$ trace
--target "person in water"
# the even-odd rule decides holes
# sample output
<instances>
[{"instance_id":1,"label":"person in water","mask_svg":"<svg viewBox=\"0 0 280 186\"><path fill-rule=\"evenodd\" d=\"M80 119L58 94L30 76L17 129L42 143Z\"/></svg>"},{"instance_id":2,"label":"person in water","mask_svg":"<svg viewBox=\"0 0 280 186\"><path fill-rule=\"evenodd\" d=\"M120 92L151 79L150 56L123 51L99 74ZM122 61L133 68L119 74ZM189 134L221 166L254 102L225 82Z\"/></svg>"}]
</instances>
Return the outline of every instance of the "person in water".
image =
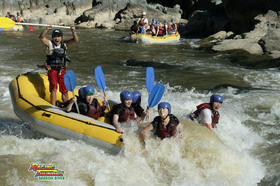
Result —
<instances>
[{"instance_id":1,"label":"person in water","mask_svg":"<svg viewBox=\"0 0 280 186\"><path fill-rule=\"evenodd\" d=\"M149 112L147 111L145 112L141 105L141 100L142 94L140 92L136 91L137 92L132 92L133 99L132 100L132 106L134 107L135 111L135 112L137 116L138 117L136 121L139 122L143 121L145 118L145 117L149 118Z\"/></svg>"},{"instance_id":2,"label":"person in water","mask_svg":"<svg viewBox=\"0 0 280 186\"><path fill-rule=\"evenodd\" d=\"M112 123L116 128L117 132L122 133L123 131L122 126L121 128L122 123L126 122L130 120L135 120L136 116L135 111L135 109L132 104L133 100L133 96L132 92L128 91L124 91L120 93L120 95L121 103L117 105L114 105L112 111L111 109Z\"/></svg>"},{"instance_id":3,"label":"person in water","mask_svg":"<svg viewBox=\"0 0 280 186\"><path fill-rule=\"evenodd\" d=\"M66 62L70 62L70 60L66 55L66 53L67 47L71 46L77 42L78 42L78 37L75 31L75 26L73 25L70 26L70 30L72 31L73 37L72 39L63 41L63 35L61 30L57 29L55 29L52 33L52 40L50 40L45 37L48 32L48 31L52 29L52 26L50 25L40 34L39 38L43 45L46 47L47 57L46 63L44 65L48 72L49 86L51 94L51 104L54 105L56 104L57 94L56 95L57 89L57 84L59 84L59 90L62 94L62 98L64 102L68 100L68 92L64 84L64 76L66 69Z\"/></svg>"},{"instance_id":4,"label":"person in water","mask_svg":"<svg viewBox=\"0 0 280 186\"><path fill-rule=\"evenodd\" d=\"M75 97L70 100L68 106L67 104L66 111L69 112L74 112L78 113L76 107L77 106L73 106L75 102L77 102L80 114L86 115L94 119L97 119L105 114L104 111L106 110L107 106L107 97L104 97L103 105L101 107L101 105L96 98L98 95L99 97L99 93L95 93L95 90L93 86L87 86L79 89L79 98Z\"/></svg>"},{"instance_id":5,"label":"person in water","mask_svg":"<svg viewBox=\"0 0 280 186\"><path fill-rule=\"evenodd\" d=\"M197 110L194 112L189 116L192 121L196 120L200 124L207 127L207 128L213 132L214 132L213 128L215 128L219 121L220 115L218 111L221 107L223 102L223 98L222 96L217 94L213 94L210 98L210 103L203 103L197 106Z\"/></svg>"},{"instance_id":6,"label":"person in water","mask_svg":"<svg viewBox=\"0 0 280 186\"><path fill-rule=\"evenodd\" d=\"M171 138L171 137L175 138L179 136L182 131L182 125L177 118L177 117L172 114L171 113L171 105L167 102L162 102L158 104L158 112L159 116L156 116L154 119L148 126L141 130L140 134L140 138L145 142L147 132L154 131L155 135L160 138L162 139L167 138Z\"/></svg>"}]
</instances>

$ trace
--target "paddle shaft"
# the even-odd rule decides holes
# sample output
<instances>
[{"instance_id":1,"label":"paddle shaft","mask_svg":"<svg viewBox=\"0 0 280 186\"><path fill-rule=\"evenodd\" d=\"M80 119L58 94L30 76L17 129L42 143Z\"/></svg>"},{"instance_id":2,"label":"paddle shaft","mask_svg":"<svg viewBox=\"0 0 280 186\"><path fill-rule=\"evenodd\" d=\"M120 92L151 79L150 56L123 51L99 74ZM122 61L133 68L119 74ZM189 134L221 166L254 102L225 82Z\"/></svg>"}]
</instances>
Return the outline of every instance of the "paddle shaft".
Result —
<instances>
[{"instance_id":1,"label":"paddle shaft","mask_svg":"<svg viewBox=\"0 0 280 186\"><path fill-rule=\"evenodd\" d=\"M110 110L109 101L107 101L107 105L109 112ZM104 89L103 92L105 98L106 96L105 90Z\"/></svg>"},{"instance_id":2,"label":"paddle shaft","mask_svg":"<svg viewBox=\"0 0 280 186\"><path fill-rule=\"evenodd\" d=\"M75 100L75 104L78 114L80 114L77 102ZM74 91L72 92L73 94L73 99L75 96Z\"/></svg>"},{"instance_id":3,"label":"paddle shaft","mask_svg":"<svg viewBox=\"0 0 280 186\"><path fill-rule=\"evenodd\" d=\"M46 26L44 27L50 26L60 28L70 28L70 26L63 26L55 25L43 24L29 23L14 23L17 25L22 25L37 26Z\"/></svg>"}]
</instances>

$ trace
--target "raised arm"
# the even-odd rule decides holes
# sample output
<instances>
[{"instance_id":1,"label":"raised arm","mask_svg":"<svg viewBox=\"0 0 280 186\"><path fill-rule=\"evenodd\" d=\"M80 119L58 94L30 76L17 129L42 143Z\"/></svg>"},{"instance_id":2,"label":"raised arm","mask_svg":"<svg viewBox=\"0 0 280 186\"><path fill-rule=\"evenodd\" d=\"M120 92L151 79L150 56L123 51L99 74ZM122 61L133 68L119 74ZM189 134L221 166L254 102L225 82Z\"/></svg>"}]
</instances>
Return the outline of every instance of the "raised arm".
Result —
<instances>
[{"instance_id":1,"label":"raised arm","mask_svg":"<svg viewBox=\"0 0 280 186\"><path fill-rule=\"evenodd\" d=\"M70 27L71 32L72 30L73 38L69 40L66 40L65 43L67 47L68 47L72 45L77 42L79 41L77 40L79 40L76 32L75 31L75 27L76 26L72 25Z\"/></svg>"},{"instance_id":2,"label":"raised arm","mask_svg":"<svg viewBox=\"0 0 280 186\"><path fill-rule=\"evenodd\" d=\"M39 38L43 45L48 47L49 45L49 39L48 39L45 37L48 32L48 31L52 29L52 28L51 24L50 26L47 26L45 30L40 34Z\"/></svg>"}]
</instances>

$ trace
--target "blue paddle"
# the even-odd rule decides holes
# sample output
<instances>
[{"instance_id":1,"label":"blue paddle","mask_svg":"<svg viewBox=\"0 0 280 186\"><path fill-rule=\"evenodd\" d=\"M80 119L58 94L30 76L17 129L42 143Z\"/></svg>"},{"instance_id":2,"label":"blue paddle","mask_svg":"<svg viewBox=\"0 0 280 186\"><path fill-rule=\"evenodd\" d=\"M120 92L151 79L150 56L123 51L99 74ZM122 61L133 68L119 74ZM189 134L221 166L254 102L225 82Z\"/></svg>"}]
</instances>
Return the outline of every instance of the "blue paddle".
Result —
<instances>
[{"instance_id":1,"label":"blue paddle","mask_svg":"<svg viewBox=\"0 0 280 186\"><path fill-rule=\"evenodd\" d=\"M105 79L101 66L97 66L95 69L95 78L98 85L101 90L103 90L104 97L106 97L105 89L106 85ZM108 109L110 112L109 101L108 103Z\"/></svg>"},{"instance_id":2,"label":"blue paddle","mask_svg":"<svg viewBox=\"0 0 280 186\"><path fill-rule=\"evenodd\" d=\"M122 37L117 40L122 40L127 38L128 37L130 36L124 36L126 37Z\"/></svg>"},{"instance_id":3,"label":"blue paddle","mask_svg":"<svg viewBox=\"0 0 280 186\"><path fill-rule=\"evenodd\" d=\"M151 106L151 108L158 104L161 99L163 95L165 90L165 86L159 83L156 83L156 84L153 88L150 95L149 94L148 104L150 108Z\"/></svg>"},{"instance_id":4,"label":"blue paddle","mask_svg":"<svg viewBox=\"0 0 280 186\"><path fill-rule=\"evenodd\" d=\"M162 97L164 93L165 89L164 85L160 84L161 83L156 83L156 84L153 88L150 95L149 96L148 101L148 105L146 110L146 114L149 109L151 106L151 108L158 104ZM142 122L145 120L146 116L145 117Z\"/></svg>"},{"instance_id":5,"label":"blue paddle","mask_svg":"<svg viewBox=\"0 0 280 186\"><path fill-rule=\"evenodd\" d=\"M73 95L73 99L75 97L74 90L76 87L76 78L74 73L72 70L68 72L64 75L64 82L65 86L68 91L72 91ZM75 103L78 114L80 114L79 109L76 101Z\"/></svg>"},{"instance_id":6,"label":"blue paddle","mask_svg":"<svg viewBox=\"0 0 280 186\"><path fill-rule=\"evenodd\" d=\"M146 88L149 94L149 96L153 88L154 84L154 71L153 67L148 67L146 70Z\"/></svg>"}]
</instances>

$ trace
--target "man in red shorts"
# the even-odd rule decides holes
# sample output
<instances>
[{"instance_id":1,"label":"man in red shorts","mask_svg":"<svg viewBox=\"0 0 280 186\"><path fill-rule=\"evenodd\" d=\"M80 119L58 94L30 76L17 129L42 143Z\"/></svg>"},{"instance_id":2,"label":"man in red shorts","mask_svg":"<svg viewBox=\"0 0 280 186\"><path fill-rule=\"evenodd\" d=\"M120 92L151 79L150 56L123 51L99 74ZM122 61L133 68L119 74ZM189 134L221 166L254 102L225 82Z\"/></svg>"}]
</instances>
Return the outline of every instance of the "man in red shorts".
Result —
<instances>
[{"instance_id":1,"label":"man in red shorts","mask_svg":"<svg viewBox=\"0 0 280 186\"><path fill-rule=\"evenodd\" d=\"M68 92L64 84L64 76L66 68L66 62L70 62L69 58L66 56L66 52L67 48L77 42L78 42L78 37L75 31L75 26L73 25L70 26L70 30L71 30L73 34L73 38L72 39L63 41L63 35L61 30L57 29L55 29L52 33L52 39L51 41L45 37L48 31L52 29L52 26L50 25L40 34L39 38L44 46L46 47L47 57L46 64L45 62L45 67L48 71L48 77L50 85L51 99L51 104L54 105L56 104L57 94L56 96L57 88L57 84L59 84L59 90L62 94L62 97L63 101L67 101L69 99L68 96Z\"/></svg>"}]
</instances>

